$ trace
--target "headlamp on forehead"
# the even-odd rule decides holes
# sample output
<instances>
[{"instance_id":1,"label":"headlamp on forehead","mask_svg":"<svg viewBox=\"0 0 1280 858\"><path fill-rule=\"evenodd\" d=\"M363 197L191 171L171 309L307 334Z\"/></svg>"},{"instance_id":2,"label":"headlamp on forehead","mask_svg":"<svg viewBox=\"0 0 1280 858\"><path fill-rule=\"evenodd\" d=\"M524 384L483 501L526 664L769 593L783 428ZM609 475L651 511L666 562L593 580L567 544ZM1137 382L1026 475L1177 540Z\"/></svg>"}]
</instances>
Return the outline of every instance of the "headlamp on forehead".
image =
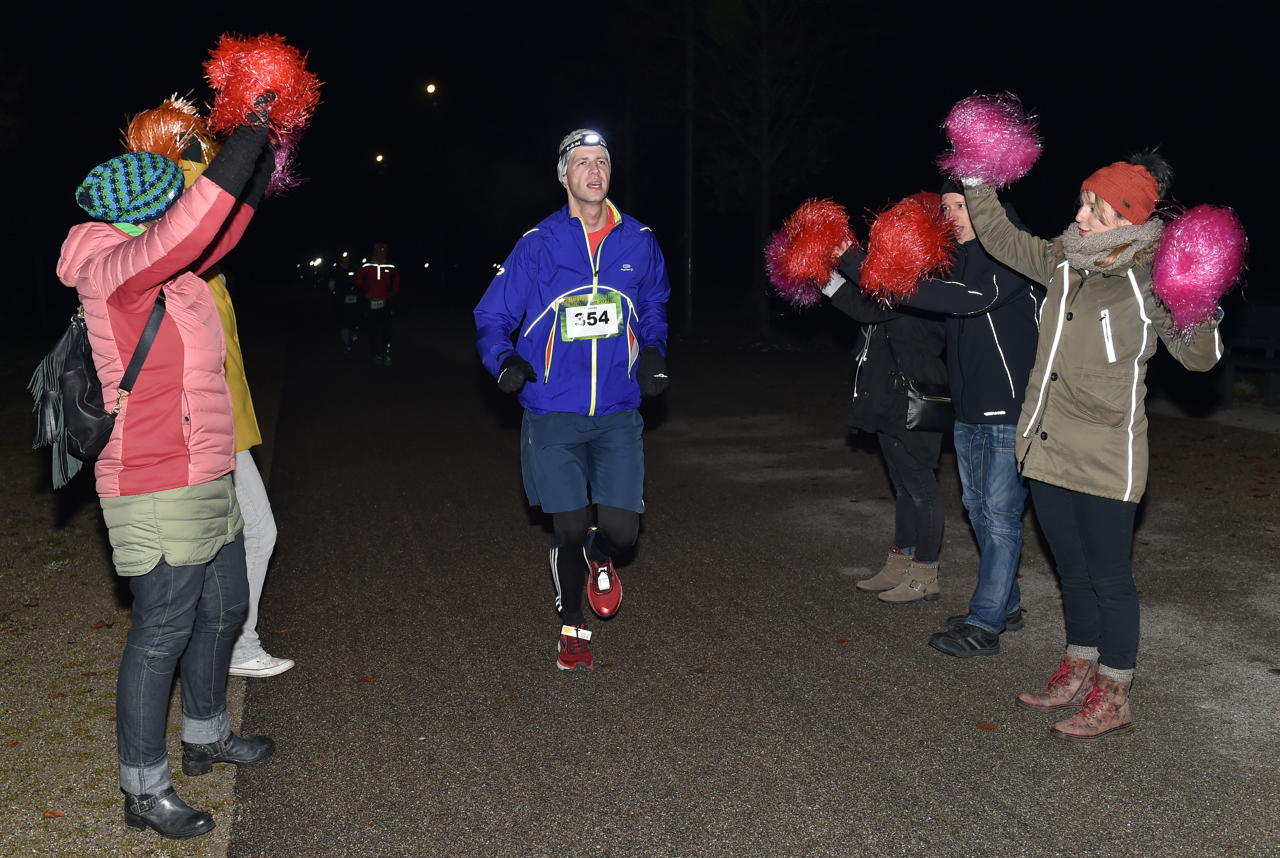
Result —
<instances>
[{"instance_id":1,"label":"headlamp on forehead","mask_svg":"<svg viewBox=\"0 0 1280 858\"><path fill-rule=\"evenodd\" d=\"M593 131L587 131L570 135L562 143L557 157L562 158L574 149L580 146L598 146L607 150L608 146L602 135Z\"/></svg>"},{"instance_id":2,"label":"headlamp on forehead","mask_svg":"<svg viewBox=\"0 0 1280 858\"><path fill-rule=\"evenodd\" d=\"M607 142L601 134L590 129L583 128L573 131L562 140L558 152L557 177L559 182L564 186L571 152L576 148L582 146L598 146L605 150L605 159L611 163Z\"/></svg>"}]
</instances>

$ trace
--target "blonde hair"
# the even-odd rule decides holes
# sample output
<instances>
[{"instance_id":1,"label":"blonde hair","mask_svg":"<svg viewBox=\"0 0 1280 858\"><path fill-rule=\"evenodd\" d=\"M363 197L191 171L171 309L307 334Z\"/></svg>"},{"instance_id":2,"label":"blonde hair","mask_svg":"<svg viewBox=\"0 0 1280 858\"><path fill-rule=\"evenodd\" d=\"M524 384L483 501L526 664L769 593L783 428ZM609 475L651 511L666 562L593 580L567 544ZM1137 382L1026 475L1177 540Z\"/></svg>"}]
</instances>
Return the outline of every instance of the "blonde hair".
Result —
<instances>
[{"instance_id":1,"label":"blonde hair","mask_svg":"<svg viewBox=\"0 0 1280 858\"><path fill-rule=\"evenodd\" d=\"M1100 221L1108 226L1133 225L1130 221L1118 212L1102 197L1095 192L1089 191L1093 196L1094 201L1092 205ZM1135 242L1128 242L1110 250L1105 257L1096 260L1094 264L1101 270L1105 271L1115 266ZM1153 258L1158 242L1152 242L1136 252L1133 261L1134 265L1145 265ZM1082 190L1080 197L1081 206L1085 204Z\"/></svg>"}]
</instances>

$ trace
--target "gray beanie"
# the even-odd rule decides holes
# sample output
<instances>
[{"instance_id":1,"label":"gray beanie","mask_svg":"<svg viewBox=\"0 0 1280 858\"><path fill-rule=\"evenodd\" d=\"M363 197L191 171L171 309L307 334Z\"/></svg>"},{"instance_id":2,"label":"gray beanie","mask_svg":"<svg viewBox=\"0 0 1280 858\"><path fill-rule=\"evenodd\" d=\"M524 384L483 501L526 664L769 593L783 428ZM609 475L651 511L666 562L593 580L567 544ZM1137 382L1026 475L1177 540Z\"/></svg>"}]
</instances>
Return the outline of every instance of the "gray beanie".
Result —
<instances>
[{"instance_id":1,"label":"gray beanie","mask_svg":"<svg viewBox=\"0 0 1280 858\"><path fill-rule=\"evenodd\" d=\"M573 150L581 146L599 146L605 150L606 157L611 167L611 158L606 141L602 135L590 129L582 128L573 131L562 140L558 152L557 178L561 185L565 185L568 165L570 156Z\"/></svg>"}]
</instances>

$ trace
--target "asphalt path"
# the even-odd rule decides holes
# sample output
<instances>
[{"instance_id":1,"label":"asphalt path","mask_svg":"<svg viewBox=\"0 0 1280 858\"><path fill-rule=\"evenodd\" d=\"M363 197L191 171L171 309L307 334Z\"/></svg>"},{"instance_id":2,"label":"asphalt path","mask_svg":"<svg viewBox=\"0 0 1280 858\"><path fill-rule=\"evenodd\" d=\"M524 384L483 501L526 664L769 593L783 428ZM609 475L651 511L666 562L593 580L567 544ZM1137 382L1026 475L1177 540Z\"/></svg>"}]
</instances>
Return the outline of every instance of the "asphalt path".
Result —
<instances>
[{"instance_id":1,"label":"asphalt path","mask_svg":"<svg viewBox=\"0 0 1280 858\"><path fill-rule=\"evenodd\" d=\"M1134 695L1135 734L1081 747L1049 737L1053 717L1015 708L1014 694L1044 686L1064 645L1058 589L1030 511L1022 571L1027 628L1004 636L999 657L958 660L929 649L924 640L967 604L978 567L950 452L939 471L948 506L940 601L890 608L852 586L878 569L893 535L890 489L874 439L847 435L842 423L851 365L847 352L826 341L791 347L739 345L688 337L671 342L671 390L646 406L646 506L638 547L619 567L626 597L616 619L592 622L595 672L566 675L554 667L558 626L547 562L549 521L524 501L518 459L519 408L478 365L469 314L421 309L399 318L394 366L377 367L362 349L343 355L322 305L294 307L269 483L280 535L259 622L267 649L299 661L289 674L248 684L242 732L274 735L276 758L238 774L231 856L617 856L1280 855L1280 655L1278 651L1276 436L1171 417L1152 418L1153 488L1140 513L1134 563L1144 603L1144 630Z\"/></svg>"}]
</instances>

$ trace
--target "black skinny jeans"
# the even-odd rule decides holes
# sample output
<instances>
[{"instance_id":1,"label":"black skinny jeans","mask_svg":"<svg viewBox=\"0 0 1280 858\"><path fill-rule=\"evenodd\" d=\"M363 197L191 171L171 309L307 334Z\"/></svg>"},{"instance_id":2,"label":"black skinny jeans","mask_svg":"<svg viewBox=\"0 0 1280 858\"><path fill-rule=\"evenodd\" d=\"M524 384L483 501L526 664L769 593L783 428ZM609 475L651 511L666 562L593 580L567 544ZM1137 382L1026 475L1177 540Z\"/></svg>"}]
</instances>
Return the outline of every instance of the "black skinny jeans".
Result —
<instances>
[{"instance_id":1,"label":"black skinny jeans","mask_svg":"<svg viewBox=\"0 0 1280 858\"><path fill-rule=\"evenodd\" d=\"M1038 522L1049 543L1060 579L1068 645L1099 648L1099 664L1118 670L1134 669L1140 628L1139 600L1130 562L1136 503L1095 496L1034 480L1029 481Z\"/></svg>"},{"instance_id":2,"label":"black skinny jeans","mask_svg":"<svg viewBox=\"0 0 1280 858\"><path fill-rule=\"evenodd\" d=\"M939 560L944 524L944 508L933 468L921 463L908 452L902 442L882 432L877 432L896 497L895 524L895 543L899 548L915 546L915 559L922 563L933 563Z\"/></svg>"}]
</instances>

